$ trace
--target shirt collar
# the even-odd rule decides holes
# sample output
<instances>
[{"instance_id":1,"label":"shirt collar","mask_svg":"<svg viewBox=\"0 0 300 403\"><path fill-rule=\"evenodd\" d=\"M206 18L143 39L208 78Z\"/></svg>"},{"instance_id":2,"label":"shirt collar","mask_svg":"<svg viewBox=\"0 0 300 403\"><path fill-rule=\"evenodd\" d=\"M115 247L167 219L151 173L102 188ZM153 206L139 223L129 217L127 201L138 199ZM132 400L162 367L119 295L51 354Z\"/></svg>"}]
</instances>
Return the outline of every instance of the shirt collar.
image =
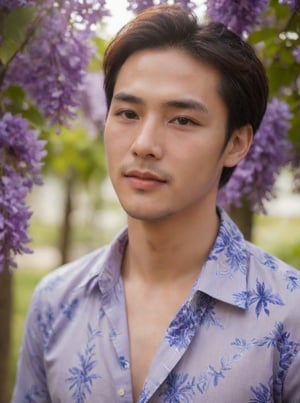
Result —
<instances>
[{"instance_id":1,"label":"shirt collar","mask_svg":"<svg viewBox=\"0 0 300 403\"><path fill-rule=\"evenodd\" d=\"M103 263L98 279L98 284L101 292L104 293L109 292L116 284L119 280L122 261L124 254L125 248L128 242L128 230L129 229L125 228L115 237L107 251L104 257Z\"/></svg>"},{"instance_id":2,"label":"shirt collar","mask_svg":"<svg viewBox=\"0 0 300 403\"><path fill-rule=\"evenodd\" d=\"M247 276L249 261L249 254L245 239L240 231L224 210L218 208L218 212L220 217L220 225L217 237L213 247L194 284L191 295L191 299L196 292L200 291L216 299L239 307L240 308L247 309L246 299L238 298L236 297L247 293ZM126 227L116 237L102 255L102 264L99 272L99 266L97 263L97 282L101 292L104 293L108 292L113 288L120 278L120 270L124 252L126 246L128 241L128 232ZM91 285L96 282L92 281Z\"/></svg>"},{"instance_id":3,"label":"shirt collar","mask_svg":"<svg viewBox=\"0 0 300 403\"><path fill-rule=\"evenodd\" d=\"M217 237L213 247L206 261L201 270L192 290L191 297L196 291L200 291L216 299L233 305L243 309L247 308L246 298L241 298L241 295L247 295L247 282L249 262L249 254L246 241L238 228L223 209L218 208L218 212L220 217L220 225Z\"/></svg>"}]
</instances>

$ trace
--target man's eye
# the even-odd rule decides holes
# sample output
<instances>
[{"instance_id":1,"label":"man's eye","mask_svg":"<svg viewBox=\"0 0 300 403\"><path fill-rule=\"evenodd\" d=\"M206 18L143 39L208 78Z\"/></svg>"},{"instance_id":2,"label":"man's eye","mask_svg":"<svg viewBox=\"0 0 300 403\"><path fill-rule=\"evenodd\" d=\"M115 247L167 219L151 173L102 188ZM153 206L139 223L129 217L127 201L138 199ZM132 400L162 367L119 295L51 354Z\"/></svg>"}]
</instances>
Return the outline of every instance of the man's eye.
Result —
<instances>
[{"instance_id":1,"label":"man's eye","mask_svg":"<svg viewBox=\"0 0 300 403\"><path fill-rule=\"evenodd\" d=\"M173 120L173 122L179 125L185 126L186 125L196 125L196 122L189 118L184 116L180 116Z\"/></svg>"},{"instance_id":2,"label":"man's eye","mask_svg":"<svg viewBox=\"0 0 300 403\"><path fill-rule=\"evenodd\" d=\"M126 110L122 111L118 114L120 115L127 119L131 120L132 119L137 119L138 117L136 113L134 111L130 110Z\"/></svg>"}]
</instances>

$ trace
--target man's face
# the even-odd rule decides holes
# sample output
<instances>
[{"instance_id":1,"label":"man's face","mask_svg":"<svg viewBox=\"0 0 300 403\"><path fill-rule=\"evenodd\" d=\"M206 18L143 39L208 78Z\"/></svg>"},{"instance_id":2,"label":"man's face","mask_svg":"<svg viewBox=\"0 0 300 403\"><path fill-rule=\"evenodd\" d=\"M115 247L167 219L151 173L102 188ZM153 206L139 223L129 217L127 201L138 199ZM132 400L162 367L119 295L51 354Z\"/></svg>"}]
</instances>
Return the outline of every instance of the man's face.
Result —
<instances>
[{"instance_id":1,"label":"man's face","mask_svg":"<svg viewBox=\"0 0 300 403\"><path fill-rule=\"evenodd\" d=\"M171 216L214 207L221 172L226 160L226 148L223 152L227 119L227 109L218 92L219 74L214 68L196 60L183 51L169 48L145 50L137 52L130 56L123 65L117 77L104 135L109 174L113 185L123 207L129 216L139 219L150 221L161 220Z\"/></svg>"}]
</instances>

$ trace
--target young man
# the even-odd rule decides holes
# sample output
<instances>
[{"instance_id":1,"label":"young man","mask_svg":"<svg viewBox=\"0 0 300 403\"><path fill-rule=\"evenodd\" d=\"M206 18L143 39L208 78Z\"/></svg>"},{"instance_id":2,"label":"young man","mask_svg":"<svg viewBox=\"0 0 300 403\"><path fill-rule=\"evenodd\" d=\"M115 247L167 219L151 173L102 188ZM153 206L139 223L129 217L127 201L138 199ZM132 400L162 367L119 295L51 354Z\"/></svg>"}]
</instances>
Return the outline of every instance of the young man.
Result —
<instances>
[{"instance_id":1,"label":"young man","mask_svg":"<svg viewBox=\"0 0 300 403\"><path fill-rule=\"evenodd\" d=\"M268 92L264 69L251 47L220 24L212 23L200 26L194 17L174 5L150 8L122 29L107 50L104 61L105 85L108 113L104 137L110 178L122 205L128 216L128 227L109 245L48 275L37 288L33 297L25 332L13 402L87 402L91 403L130 402L207 402L211 403L300 402L300 328L299 323L300 277L298 272L244 240L238 229L222 209L216 206L218 188L228 180L233 169L247 153L265 110Z\"/></svg>"}]
</instances>

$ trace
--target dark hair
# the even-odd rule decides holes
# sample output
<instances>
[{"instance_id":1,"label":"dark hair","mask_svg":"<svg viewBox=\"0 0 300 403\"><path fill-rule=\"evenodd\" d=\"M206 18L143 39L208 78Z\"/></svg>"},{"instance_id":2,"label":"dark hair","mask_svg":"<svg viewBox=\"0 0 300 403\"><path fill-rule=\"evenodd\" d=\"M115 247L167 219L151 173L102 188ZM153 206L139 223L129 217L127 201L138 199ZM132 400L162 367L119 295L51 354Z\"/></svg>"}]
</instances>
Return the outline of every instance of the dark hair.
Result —
<instances>
[{"instance_id":1,"label":"dark hair","mask_svg":"<svg viewBox=\"0 0 300 403\"><path fill-rule=\"evenodd\" d=\"M107 106L110 107L117 76L120 69L129 56L138 51L146 49L163 48L179 48L196 58L215 67L220 75L219 93L228 109L228 117L225 141L225 146L234 130L248 124L252 125L254 134L259 126L265 112L268 95L268 84L264 68L261 62L257 57L252 47L221 23L213 22L204 23L200 25L197 20L196 16L177 6L162 5L149 8L122 28L107 48L104 57L104 84ZM224 167L220 181L220 187L225 186L236 167Z\"/></svg>"}]
</instances>

